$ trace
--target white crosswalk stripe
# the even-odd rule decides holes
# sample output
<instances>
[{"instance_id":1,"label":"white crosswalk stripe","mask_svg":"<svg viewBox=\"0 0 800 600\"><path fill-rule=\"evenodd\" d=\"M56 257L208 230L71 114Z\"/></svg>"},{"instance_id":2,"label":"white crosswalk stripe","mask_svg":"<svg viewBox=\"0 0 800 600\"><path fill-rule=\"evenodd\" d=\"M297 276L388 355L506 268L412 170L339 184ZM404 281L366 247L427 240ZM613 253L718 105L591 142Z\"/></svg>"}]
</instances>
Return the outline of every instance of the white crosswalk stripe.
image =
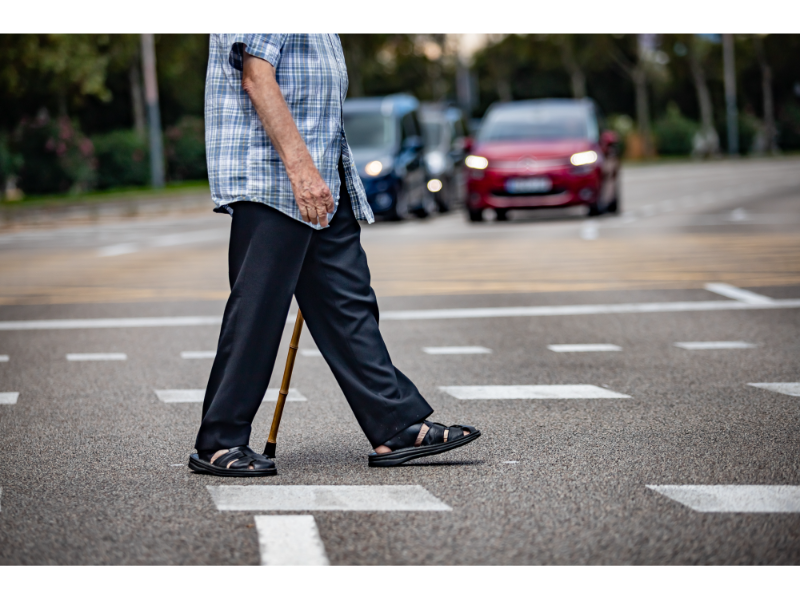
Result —
<instances>
[{"instance_id":1,"label":"white crosswalk stripe","mask_svg":"<svg viewBox=\"0 0 800 600\"><path fill-rule=\"evenodd\" d=\"M607 398L630 398L630 396L592 385L487 385L483 386L442 386L438 388L456 398L463 400L545 399L584 399Z\"/></svg>"},{"instance_id":2,"label":"white crosswalk stripe","mask_svg":"<svg viewBox=\"0 0 800 600\"><path fill-rule=\"evenodd\" d=\"M329 562L314 517L310 515L275 515L265 516L255 516L255 523L259 538L259 544L262 566L327 566Z\"/></svg>"},{"instance_id":3,"label":"white crosswalk stripe","mask_svg":"<svg viewBox=\"0 0 800 600\"><path fill-rule=\"evenodd\" d=\"M661 494L698 512L772 513L789 513L800 512L800 486L780 485L647 485L648 488Z\"/></svg>"},{"instance_id":4,"label":"white crosswalk stripe","mask_svg":"<svg viewBox=\"0 0 800 600\"><path fill-rule=\"evenodd\" d=\"M0 362L9 362L9 356L7 355L0 355Z\"/></svg>"},{"instance_id":5,"label":"white crosswalk stripe","mask_svg":"<svg viewBox=\"0 0 800 600\"><path fill-rule=\"evenodd\" d=\"M228 485L224 486L206 486L216 506L219 511L452 511L451 507L441 501L420 485L251 485L245 486Z\"/></svg>"},{"instance_id":6,"label":"white crosswalk stripe","mask_svg":"<svg viewBox=\"0 0 800 600\"><path fill-rule=\"evenodd\" d=\"M123 353L73 353L65 355L68 361L123 361L127 360L127 355Z\"/></svg>"},{"instance_id":7,"label":"white crosswalk stripe","mask_svg":"<svg viewBox=\"0 0 800 600\"><path fill-rule=\"evenodd\" d=\"M622 347L612 344L555 344L546 346L552 351L562 353L579 352L597 352L622 351Z\"/></svg>"},{"instance_id":8,"label":"white crosswalk stripe","mask_svg":"<svg viewBox=\"0 0 800 600\"><path fill-rule=\"evenodd\" d=\"M676 342L674 346L688 350L702 350L725 349L743 349L756 348L758 345L742 341L719 341L715 342Z\"/></svg>"},{"instance_id":9,"label":"white crosswalk stripe","mask_svg":"<svg viewBox=\"0 0 800 600\"><path fill-rule=\"evenodd\" d=\"M434 355L452 355L475 354L489 354L493 351L488 348L480 346L447 346L443 347L423 347L423 353Z\"/></svg>"},{"instance_id":10,"label":"white crosswalk stripe","mask_svg":"<svg viewBox=\"0 0 800 600\"><path fill-rule=\"evenodd\" d=\"M323 357L322 356L321 352L317 349L301 349L299 351L301 355L301 356L306 357Z\"/></svg>"},{"instance_id":11,"label":"white crosswalk stripe","mask_svg":"<svg viewBox=\"0 0 800 600\"><path fill-rule=\"evenodd\" d=\"M216 355L216 351L182 351L181 354L181 358L186 359L213 359Z\"/></svg>"},{"instance_id":12,"label":"white crosswalk stripe","mask_svg":"<svg viewBox=\"0 0 800 600\"><path fill-rule=\"evenodd\" d=\"M748 385L787 395L800 397L800 382L778 382L774 383L749 383Z\"/></svg>"},{"instance_id":13,"label":"white crosswalk stripe","mask_svg":"<svg viewBox=\"0 0 800 600\"><path fill-rule=\"evenodd\" d=\"M169 389L167 390L154 390L159 400L166 403L202 403L205 396L205 389ZM307 398L300 393L296 388L290 388L285 401L307 401ZM263 399L264 402L276 402L280 391L279 388L268 388Z\"/></svg>"},{"instance_id":14,"label":"white crosswalk stripe","mask_svg":"<svg viewBox=\"0 0 800 600\"><path fill-rule=\"evenodd\" d=\"M4 393L0 393L0 405L7 405L16 404L19 396L19 392L6 392Z\"/></svg>"}]
</instances>

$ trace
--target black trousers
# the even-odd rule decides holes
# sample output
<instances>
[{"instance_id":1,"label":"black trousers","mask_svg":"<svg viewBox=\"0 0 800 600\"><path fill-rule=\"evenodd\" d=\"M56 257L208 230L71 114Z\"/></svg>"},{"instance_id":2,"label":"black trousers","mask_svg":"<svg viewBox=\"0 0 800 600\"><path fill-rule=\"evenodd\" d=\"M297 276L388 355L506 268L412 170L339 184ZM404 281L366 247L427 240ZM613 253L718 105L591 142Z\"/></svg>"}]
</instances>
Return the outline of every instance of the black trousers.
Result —
<instances>
[{"instance_id":1,"label":"black trousers","mask_svg":"<svg viewBox=\"0 0 800 600\"><path fill-rule=\"evenodd\" d=\"M379 313L375 294L371 287L366 256L360 242L360 232L342 176L342 198L329 228L317 231L268 206L252 202L234 203L229 252L229 273L231 293L225 309L219 341L204 400L202 421L195 446L198 450L214 450L249 444L252 421L261 403L273 369L293 294L296 298L312 336L335 377L369 442L375 447L392 438L396 433L429 416L433 410L410 380L393 365L379 330Z\"/></svg>"}]
</instances>

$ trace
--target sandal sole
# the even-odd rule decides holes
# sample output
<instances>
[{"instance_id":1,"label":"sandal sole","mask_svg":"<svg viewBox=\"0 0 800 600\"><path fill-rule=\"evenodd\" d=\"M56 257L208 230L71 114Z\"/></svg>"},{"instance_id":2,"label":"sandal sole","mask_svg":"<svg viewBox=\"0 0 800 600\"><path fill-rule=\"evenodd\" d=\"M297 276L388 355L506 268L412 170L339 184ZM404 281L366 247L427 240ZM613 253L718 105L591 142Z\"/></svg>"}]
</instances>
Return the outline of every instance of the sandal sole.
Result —
<instances>
[{"instance_id":1,"label":"sandal sole","mask_svg":"<svg viewBox=\"0 0 800 600\"><path fill-rule=\"evenodd\" d=\"M413 459L434 455L446 452L467 444L477 439L481 434L480 430L473 433L449 442L427 446L423 446L395 451L390 453L368 457L370 467L390 467L399 465Z\"/></svg>"},{"instance_id":2,"label":"sandal sole","mask_svg":"<svg viewBox=\"0 0 800 600\"><path fill-rule=\"evenodd\" d=\"M225 477L260 477L277 475L277 468L256 470L230 469L219 467L207 462L200 460L197 454L191 454L188 465L191 470L197 473Z\"/></svg>"}]
</instances>

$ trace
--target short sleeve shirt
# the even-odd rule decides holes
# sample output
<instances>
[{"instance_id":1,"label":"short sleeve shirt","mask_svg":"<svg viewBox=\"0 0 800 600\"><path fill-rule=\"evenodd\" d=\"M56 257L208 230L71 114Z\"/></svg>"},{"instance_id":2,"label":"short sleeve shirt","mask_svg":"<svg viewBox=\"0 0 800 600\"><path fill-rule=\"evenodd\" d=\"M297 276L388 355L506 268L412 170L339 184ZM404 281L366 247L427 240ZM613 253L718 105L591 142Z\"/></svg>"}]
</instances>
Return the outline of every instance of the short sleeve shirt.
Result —
<instances>
[{"instance_id":1,"label":"short sleeve shirt","mask_svg":"<svg viewBox=\"0 0 800 600\"><path fill-rule=\"evenodd\" d=\"M243 51L267 61L275 67L276 79L296 125L320 174L330 189L337 208L342 188L337 168L341 158L344 169L345 182L356 218L372 223L374 218L343 129L342 108L347 93L348 77L341 43L337 34L211 34L206 82L205 99L206 151L211 192L216 212L231 211L230 204L241 200L266 204L297 220L302 221L285 167L262 125L248 94L242 88ZM317 230L321 226L306 223Z\"/></svg>"}]
</instances>

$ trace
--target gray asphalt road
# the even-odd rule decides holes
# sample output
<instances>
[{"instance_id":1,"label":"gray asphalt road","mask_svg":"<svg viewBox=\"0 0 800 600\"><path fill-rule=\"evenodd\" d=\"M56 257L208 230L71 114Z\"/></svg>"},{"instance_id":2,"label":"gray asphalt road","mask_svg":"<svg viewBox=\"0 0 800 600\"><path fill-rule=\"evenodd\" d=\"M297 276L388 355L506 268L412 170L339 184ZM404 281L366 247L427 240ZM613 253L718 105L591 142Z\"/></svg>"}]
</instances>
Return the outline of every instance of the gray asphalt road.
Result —
<instances>
[{"instance_id":1,"label":"gray asphalt road","mask_svg":"<svg viewBox=\"0 0 800 600\"><path fill-rule=\"evenodd\" d=\"M192 474L185 466L200 417L200 403L162 403L154 390L204 388L212 359L185 359L181 352L214 350L219 325L131 327L14 329L24 321L221 315L225 297L226 218L216 215L141 220L0 234L0 356L0 394L18 392L15 403L0 404L0 564L255 564L302 544L304 533L291 533L284 544L269 543L271 529L255 527L259 515L312 515L329 564L798 564L800 555L800 397L747 384L800 382L800 284L800 160L785 160L630 168L625 175L623 215L590 220L571 213L516 213L510 223L468 224L461 214L366 228L363 234L384 319L381 327L396 365L410 376L435 408L435 421L477 425L484 436L465 448L393 469L368 469L366 456L370 449L322 357L298 356L292 385L308 400L287 403L278 449L278 478L230 480ZM297 496L276 507L219 511L207 486L284 486L420 486L452 510L355 510L328 488L316 497L344 510L305 508ZM492 390L479 391L476 399L458 399L442 386L587 385L627 397L576 398L574 389L561 398L519 398L531 390L504 392L512 399L491 399ZM731 486L694 490L695 509L646 486ZM251 446L262 450L274 404L265 403L256 418ZM619 351L555 352L547 347L559 344L614 344ZM481 346L492 351L479 354L426 354L423 347ZM687 350L674 344L684 342L744 342L748 347ZM74 353L125 353L127 360L69 361ZM505 316L501 309L541 306L525 316ZM313 338L305 331L300 349L313 350ZM704 286L715 281L734 286L711 292ZM279 385L282 363L273 374L271 386ZM457 314L448 309L499 309Z\"/></svg>"}]
</instances>

